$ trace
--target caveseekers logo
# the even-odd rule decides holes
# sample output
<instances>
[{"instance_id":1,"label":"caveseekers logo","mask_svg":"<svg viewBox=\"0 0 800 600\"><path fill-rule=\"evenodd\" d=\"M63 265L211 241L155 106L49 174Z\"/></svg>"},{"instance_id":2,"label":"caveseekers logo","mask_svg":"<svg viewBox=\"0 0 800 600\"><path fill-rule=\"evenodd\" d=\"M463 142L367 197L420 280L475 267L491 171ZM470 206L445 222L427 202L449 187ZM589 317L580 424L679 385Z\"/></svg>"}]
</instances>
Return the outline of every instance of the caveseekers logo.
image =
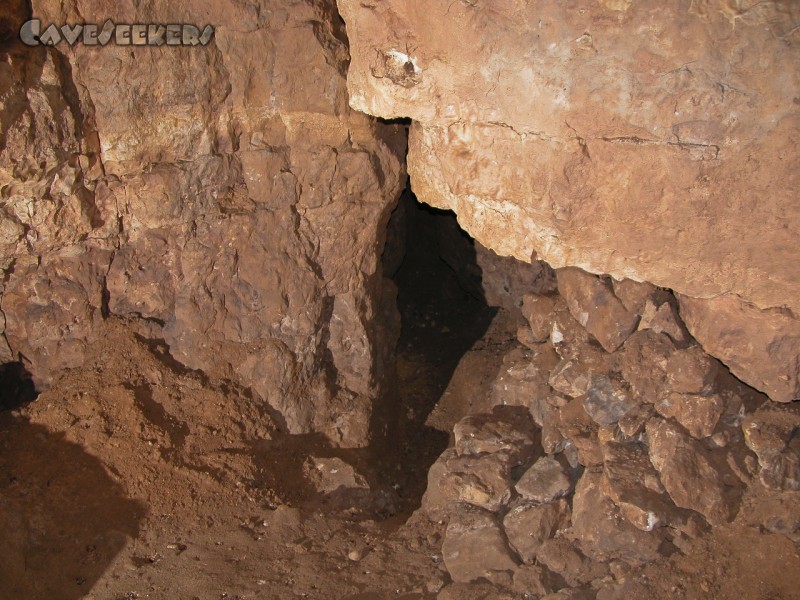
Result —
<instances>
[{"instance_id":1,"label":"caveseekers logo","mask_svg":"<svg viewBox=\"0 0 800 600\"><path fill-rule=\"evenodd\" d=\"M194 25L184 24L116 24L109 18L102 26L95 24L81 24L56 26L51 24L43 30L40 19L33 19L24 23L20 30L20 38L27 46L55 46L63 42L73 46L78 42L88 46L104 46L112 42L120 46L205 46L210 42L214 34L214 28L207 24L202 30Z\"/></svg>"}]
</instances>

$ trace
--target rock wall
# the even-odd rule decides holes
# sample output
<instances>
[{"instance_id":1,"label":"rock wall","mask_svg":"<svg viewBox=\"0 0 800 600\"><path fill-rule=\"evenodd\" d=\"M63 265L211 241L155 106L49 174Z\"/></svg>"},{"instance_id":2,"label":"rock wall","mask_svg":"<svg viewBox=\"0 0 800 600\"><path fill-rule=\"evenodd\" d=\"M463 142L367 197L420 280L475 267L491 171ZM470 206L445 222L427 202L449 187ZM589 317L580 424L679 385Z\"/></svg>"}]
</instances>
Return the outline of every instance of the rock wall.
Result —
<instances>
[{"instance_id":1,"label":"rock wall","mask_svg":"<svg viewBox=\"0 0 800 600\"><path fill-rule=\"evenodd\" d=\"M773 332L788 326L796 338L800 305L800 263L796 239L800 223L797 136L800 125L800 51L800 5L789 0L756 3L721 0L683 0L666 5L654 0L493 2L394 0L378 3L337 0L347 27L353 57L348 79L352 107L380 117L412 117L408 168L419 200L456 211L461 225L484 246L527 262L540 257L554 267L577 266L594 273L654 283L698 300L726 296L744 307L724 314L738 317L762 308ZM763 337L756 346L782 345L782 353L766 353L781 363L765 368L752 360L732 361L730 354L749 354L750 337L732 332L755 329L744 324L726 335L727 352L718 351L706 332L696 331L699 341L731 365L740 378L781 400L798 399L796 342Z\"/></svg>"},{"instance_id":2,"label":"rock wall","mask_svg":"<svg viewBox=\"0 0 800 600\"><path fill-rule=\"evenodd\" d=\"M393 300L384 285L379 259L390 211L404 185L405 130L349 110L345 82L349 55L344 29L332 0L279 0L248 4L224 0L184 3L33 0L32 14L44 22L190 23L215 26L215 37L207 47L88 47L80 44L30 48L6 39L0 67L0 265L3 269L1 361L24 360L39 387L49 386L64 369L78 366L96 334L95 323L111 314L137 320L145 335L165 340L173 357L185 366L237 384L270 405L278 422L291 433L322 432L341 446L366 443L372 402L386 380L388 355L395 333ZM4 17L4 30L19 31L20 11Z\"/></svg>"}]
</instances>

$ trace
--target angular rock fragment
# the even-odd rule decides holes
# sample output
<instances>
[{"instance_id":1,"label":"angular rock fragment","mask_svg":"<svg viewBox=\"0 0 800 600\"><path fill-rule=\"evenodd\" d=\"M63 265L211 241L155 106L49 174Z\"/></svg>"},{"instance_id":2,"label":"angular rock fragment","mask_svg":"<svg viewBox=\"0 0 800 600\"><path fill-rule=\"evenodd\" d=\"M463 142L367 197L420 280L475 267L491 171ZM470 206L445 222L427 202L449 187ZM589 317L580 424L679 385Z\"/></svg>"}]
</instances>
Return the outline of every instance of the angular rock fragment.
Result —
<instances>
[{"instance_id":1,"label":"angular rock fragment","mask_svg":"<svg viewBox=\"0 0 800 600\"><path fill-rule=\"evenodd\" d=\"M689 330L707 352L716 357L728 366L731 372L748 384L765 393L774 401L789 402L800 398L800 321L792 313L778 309L761 310L733 295L727 295L705 300L679 295L680 313Z\"/></svg>"},{"instance_id":2,"label":"angular rock fragment","mask_svg":"<svg viewBox=\"0 0 800 600\"><path fill-rule=\"evenodd\" d=\"M658 473L650 462L646 448L642 444L609 442L603 445L604 461L603 478L602 482L604 491L618 506L621 514L632 524L643 531L651 531L657 527L669 524L678 510L667 494L659 479Z\"/></svg>"},{"instance_id":3,"label":"angular rock fragment","mask_svg":"<svg viewBox=\"0 0 800 600\"><path fill-rule=\"evenodd\" d=\"M765 487L775 490L789 490L800 491L800 408L794 405L785 408L766 405L744 419L742 427L746 444L757 455L760 468L759 473L760 480Z\"/></svg>"},{"instance_id":4,"label":"angular rock fragment","mask_svg":"<svg viewBox=\"0 0 800 600\"><path fill-rule=\"evenodd\" d=\"M512 547L524 562L529 563L533 562L539 548L545 540L552 538L559 530L568 527L570 519L570 511L568 503L563 498L553 502L544 504L522 504L511 509L503 519L503 527Z\"/></svg>"},{"instance_id":5,"label":"angular rock fragment","mask_svg":"<svg viewBox=\"0 0 800 600\"><path fill-rule=\"evenodd\" d=\"M527 294L523 296L522 313L529 326L533 340L540 343L546 342L550 337L556 317L556 309L558 305L558 298L555 296L545 296L539 295Z\"/></svg>"},{"instance_id":6,"label":"angular rock fragment","mask_svg":"<svg viewBox=\"0 0 800 600\"><path fill-rule=\"evenodd\" d=\"M677 350L674 342L666 335L657 333L651 330L637 331L630 337L619 354L619 367L624 379L630 386L635 398L641 402L654 404L666 388L667 369L670 357Z\"/></svg>"},{"instance_id":7,"label":"angular rock fragment","mask_svg":"<svg viewBox=\"0 0 800 600\"><path fill-rule=\"evenodd\" d=\"M706 395L711 392L718 372L718 363L710 357L698 345L688 349L676 351L669 357L666 368L667 374L667 383L672 391L681 393Z\"/></svg>"},{"instance_id":8,"label":"angular rock fragment","mask_svg":"<svg viewBox=\"0 0 800 600\"><path fill-rule=\"evenodd\" d=\"M617 424L621 433L628 438L635 438L643 432L648 421L656 413L652 404L640 404L622 417Z\"/></svg>"},{"instance_id":9,"label":"angular rock fragment","mask_svg":"<svg viewBox=\"0 0 800 600\"><path fill-rule=\"evenodd\" d=\"M650 460L658 472L662 483L677 506L699 512L713 525L729 522L735 515L738 509L742 489L733 481L726 481L725 473L704 447L673 422L655 418L648 423L647 428Z\"/></svg>"},{"instance_id":10,"label":"angular rock fragment","mask_svg":"<svg viewBox=\"0 0 800 600\"><path fill-rule=\"evenodd\" d=\"M561 576L569 586L576 587L609 574L608 565L602 562L595 561L587 557L576 548L573 543L562 537L545 540L537 551L537 562L546 566L551 571Z\"/></svg>"},{"instance_id":11,"label":"angular rock fragment","mask_svg":"<svg viewBox=\"0 0 800 600\"><path fill-rule=\"evenodd\" d=\"M511 499L511 479L509 462L507 458L499 454L470 455L458 456L456 450L451 448L445 451L428 472L428 486L422 502L422 509L430 518L437 521L446 518L455 502L461 502L483 508L490 511L500 511Z\"/></svg>"},{"instance_id":12,"label":"angular rock fragment","mask_svg":"<svg viewBox=\"0 0 800 600\"><path fill-rule=\"evenodd\" d=\"M445 565L453 581L459 583L469 582L482 578L492 581L515 570L517 563L506 543L502 529L496 517L491 513L481 509L464 505L460 505L455 508L446 530L442 551Z\"/></svg>"},{"instance_id":13,"label":"angular rock fragment","mask_svg":"<svg viewBox=\"0 0 800 600\"><path fill-rule=\"evenodd\" d=\"M571 398L583 395L588 391L593 375L606 373L612 365L611 356L604 351L594 348L587 344L572 346L569 352L563 353L562 359L551 371L549 379L550 386L558 392Z\"/></svg>"},{"instance_id":14,"label":"angular rock fragment","mask_svg":"<svg viewBox=\"0 0 800 600\"><path fill-rule=\"evenodd\" d=\"M657 333L663 333L667 335L680 347L685 347L690 343L692 339L688 331L678 315L677 310L672 302L665 302L656 308L655 304L648 300L645 306L639 326L639 330L650 329Z\"/></svg>"},{"instance_id":15,"label":"angular rock fragment","mask_svg":"<svg viewBox=\"0 0 800 600\"><path fill-rule=\"evenodd\" d=\"M635 527L622 518L616 505L603 491L602 472L586 471L577 484L572 507L572 518L573 526L569 536L576 541L583 553L595 560L602 561L617 559L636 564L652 561L659 557L658 550L662 537L655 531L648 533Z\"/></svg>"},{"instance_id":16,"label":"angular rock fragment","mask_svg":"<svg viewBox=\"0 0 800 600\"><path fill-rule=\"evenodd\" d=\"M602 463L602 452L597 438L598 426L586 412L581 397L574 399L560 410L558 428L564 438L573 444L577 451L580 464L590 466Z\"/></svg>"},{"instance_id":17,"label":"angular rock fragment","mask_svg":"<svg viewBox=\"0 0 800 600\"><path fill-rule=\"evenodd\" d=\"M613 380L603 374L595 374L592 378L585 398L583 402L585 410L595 422L602 426L616 423L629 412L638 405L629 392L618 380Z\"/></svg>"},{"instance_id":18,"label":"angular rock fragment","mask_svg":"<svg viewBox=\"0 0 800 600\"><path fill-rule=\"evenodd\" d=\"M500 256L476 241L475 246L475 260L481 270L481 284L484 296L488 305L502 307L510 311L518 311L524 294L547 294L555 290L555 275L549 265L541 261L526 262L507 256Z\"/></svg>"},{"instance_id":19,"label":"angular rock fragment","mask_svg":"<svg viewBox=\"0 0 800 600\"><path fill-rule=\"evenodd\" d=\"M515 486L516 490L524 500L539 503L546 503L567 495L571 490L571 482L562 465L554 458L548 456L539 459L524 473Z\"/></svg>"},{"instance_id":20,"label":"angular rock fragment","mask_svg":"<svg viewBox=\"0 0 800 600\"><path fill-rule=\"evenodd\" d=\"M543 596L551 593L559 587L559 579L550 571L547 568L537 564L524 564L517 568L513 577L513 589L527 597L532 595Z\"/></svg>"},{"instance_id":21,"label":"angular rock fragment","mask_svg":"<svg viewBox=\"0 0 800 600\"><path fill-rule=\"evenodd\" d=\"M472 455L500 453L507 457L512 465L522 464L534 455L534 435L532 422L525 423L519 418L515 424L510 418L503 418L498 415L496 410L495 414L484 414L468 416L457 423L454 428L455 444L456 452L460 455Z\"/></svg>"},{"instance_id":22,"label":"angular rock fragment","mask_svg":"<svg viewBox=\"0 0 800 600\"><path fill-rule=\"evenodd\" d=\"M566 268L558 271L557 275L559 292L564 298L574 318L609 352L615 351L634 331L640 318L626 309L606 283L596 276L576 268Z\"/></svg>"},{"instance_id":23,"label":"angular rock fragment","mask_svg":"<svg viewBox=\"0 0 800 600\"><path fill-rule=\"evenodd\" d=\"M680 423L695 439L702 439L711 435L725 409L725 401L721 395L715 394L707 396L675 392L670 392L659 399L655 406L656 411L665 418L673 418Z\"/></svg>"},{"instance_id":24,"label":"angular rock fragment","mask_svg":"<svg viewBox=\"0 0 800 600\"><path fill-rule=\"evenodd\" d=\"M493 383L490 401L490 406L518 406L527 407L537 424L541 426L544 415L546 399L552 391L548 384L549 373L558 361L558 357L549 345L544 345L533 350L517 347L508 352L503 358L503 365Z\"/></svg>"}]
</instances>

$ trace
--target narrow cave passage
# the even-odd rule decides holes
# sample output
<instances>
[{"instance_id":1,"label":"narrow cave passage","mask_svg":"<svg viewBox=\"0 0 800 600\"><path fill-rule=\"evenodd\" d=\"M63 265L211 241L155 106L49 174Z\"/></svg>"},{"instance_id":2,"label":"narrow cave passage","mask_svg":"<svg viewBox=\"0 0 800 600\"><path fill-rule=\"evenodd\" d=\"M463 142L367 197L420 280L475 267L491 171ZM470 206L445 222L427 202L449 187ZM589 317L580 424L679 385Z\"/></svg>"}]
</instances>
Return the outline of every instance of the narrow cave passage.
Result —
<instances>
[{"instance_id":1,"label":"narrow cave passage","mask_svg":"<svg viewBox=\"0 0 800 600\"><path fill-rule=\"evenodd\" d=\"M401 491L401 509L412 510L417 507L427 484L427 470L449 443L449 435L431 426L426 420L446 389L461 358L485 333L498 309L486 305L481 285L481 270L477 263L473 240L459 227L454 213L435 209L419 202L408 189L402 196L390 222L387 242L383 257L385 274L393 280L398 289L397 304L401 317L401 332L397 348L397 385L387 420L387 458L393 458Z\"/></svg>"}]
</instances>

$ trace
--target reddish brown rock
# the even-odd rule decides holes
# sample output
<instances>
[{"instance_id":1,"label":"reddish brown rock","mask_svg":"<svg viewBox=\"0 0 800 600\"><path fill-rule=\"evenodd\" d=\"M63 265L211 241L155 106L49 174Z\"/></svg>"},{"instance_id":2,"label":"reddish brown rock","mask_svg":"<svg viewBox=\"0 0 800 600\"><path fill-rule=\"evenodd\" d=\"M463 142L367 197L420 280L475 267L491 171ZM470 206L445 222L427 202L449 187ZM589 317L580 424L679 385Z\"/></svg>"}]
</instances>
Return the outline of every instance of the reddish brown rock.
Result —
<instances>
[{"instance_id":1,"label":"reddish brown rock","mask_svg":"<svg viewBox=\"0 0 800 600\"><path fill-rule=\"evenodd\" d=\"M800 491L800 410L794 405L785 408L774 406L764 406L751 415L746 416L742 424L746 444L757 455L760 468L759 475L760 480L765 487L776 490L789 490Z\"/></svg>"},{"instance_id":2,"label":"reddish brown rock","mask_svg":"<svg viewBox=\"0 0 800 600\"><path fill-rule=\"evenodd\" d=\"M500 524L492 513L477 508L460 505L455 510L448 524L442 549L444 561L450 575L454 582L468 582L483 578L494 580L516 570L517 564L506 543Z\"/></svg>"},{"instance_id":3,"label":"reddish brown rock","mask_svg":"<svg viewBox=\"0 0 800 600\"><path fill-rule=\"evenodd\" d=\"M614 294L610 286L598 277L575 268L558 270L558 285L559 291L566 301L572 316L609 352L613 352L626 340L635 329L639 319L636 315L628 311Z\"/></svg>"},{"instance_id":4,"label":"reddish brown rock","mask_svg":"<svg viewBox=\"0 0 800 600\"><path fill-rule=\"evenodd\" d=\"M537 552L537 561L562 577L569 586L576 587L607 575L609 571L607 564L590 559L585 556L568 540L562 537L546 540L539 548Z\"/></svg>"},{"instance_id":5,"label":"reddish brown rock","mask_svg":"<svg viewBox=\"0 0 800 600\"><path fill-rule=\"evenodd\" d=\"M59 256L50 256L42 261L19 259L4 289L2 306L6 321L5 336L15 356L20 356L31 371L37 388L46 388L61 371L77 367L83 363L86 348L96 337L98 324L102 320L103 280L112 252L84 247L77 247Z\"/></svg>"},{"instance_id":6,"label":"reddish brown rock","mask_svg":"<svg viewBox=\"0 0 800 600\"><path fill-rule=\"evenodd\" d=\"M613 379L604 374L594 374L583 402L587 414L597 423L602 426L607 426L615 424L623 417L638 406L627 386L617 379Z\"/></svg>"},{"instance_id":7,"label":"reddish brown rock","mask_svg":"<svg viewBox=\"0 0 800 600\"><path fill-rule=\"evenodd\" d=\"M110 44L100 51L81 45L30 49L11 45L0 67L2 138L0 142L0 180L5 208L0 218L0 264L10 279L2 302L10 354L26 356L37 383L45 386L60 369L78 364L92 325L101 313L148 320L149 334L168 341L172 355L186 366L246 388L274 410L283 429L293 433L322 432L336 445L357 446L367 444L372 404L386 383L387 364L397 330L390 287L383 285L380 258L388 215L404 184L404 127L378 123L349 109L345 80L348 49L334 2L270 3L270 19L260 19L248 8L224 0L215 5L215 36L207 47L129 49ZM195 8L156 1L145 6L91 2L66 7L49 0L35 0L30 9L45 22L202 22ZM91 263L100 275L86 278L83 272ZM47 302L33 299L38 294L50 296Z\"/></svg>"},{"instance_id":8,"label":"reddish brown rock","mask_svg":"<svg viewBox=\"0 0 800 600\"><path fill-rule=\"evenodd\" d=\"M475 246L475 260L481 271L481 284L484 297L488 305L502 307L510 311L519 312L524 294L540 294L553 292L556 286L555 275L549 265L541 261L536 261L532 263L520 261L508 256L499 256L492 250L477 242Z\"/></svg>"},{"instance_id":9,"label":"reddish brown rock","mask_svg":"<svg viewBox=\"0 0 800 600\"><path fill-rule=\"evenodd\" d=\"M658 333L662 333L666 334L680 347L685 347L689 345L692 339L685 326L679 316L673 302L666 301L657 308L655 304L648 300L642 313L642 318L639 325L639 329L650 329Z\"/></svg>"},{"instance_id":10,"label":"reddish brown rock","mask_svg":"<svg viewBox=\"0 0 800 600\"><path fill-rule=\"evenodd\" d=\"M789 311L776 309L762 310L732 295L726 295L707 300L679 296L681 315L690 331L707 352L718 358L730 368L731 372L746 383L767 394L771 399L781 402L790 402L800 398L800 321Z\"/></svg>"},{"instance_id":11,"label":"reddish brown rock","mask_svg":"<svg viewBox=\"0 0 800 600\"><path fill-rule=\"evenodd\" d=\"M667 371L670 358L676 350L676 346L667 335L648 330L635 332L626 343L619 358L620 370L625 381L629 384L636 399L640 402L654 404L667 388Z\"/></svg>"},{"instance_id":12,"label":"reddish brown rock","mask_svg":"<svg viewBox=\"0 0 800 600\"><path fill-rule=\"evenodd\" d=\"M456 450L451 448L445 451L428 471L428 485L422 501L422 510L435 522L446 518L455 504L460 502L483 508L488 511L497 512L507 505L512 496L512 484L508 457L498 453L475 456L466 455L458 456Z\"/></svg>"},{"instance_id":13,"label":"reddish brown rock","mask_svg":"<svg viewBox=\"0 0 800 600\"><path fill-rule=\"evenodd\" d=\"M533 563L539 548L545 540L552 538L556 532L569 526L570 520L570 511L568 503L563 498L553 502L544 504L525 504L512 508L503 519L503 527L510 544L522 560L526 563Z\"/></svg>"},{"instance_id":14,"label":"reddish brown rock","mask_svg":"<svg viewBox=\"0 0 800 600\"><path fill-rule=\"evenodd\" d=\"M698 346L683 350L678 350L670 355L666 366L667 376L667 384L671 390L679 393L707 395L712 391L718 371L718 363L710 357Z\"/></svg>"},{"instance_id":15,"label":"reddish brown rock","mask_svg":"<svg viewBox=\"0 0 800 600\"><path fill-rule=\"evenodd\" d=\"M708 396L671 392L661 397L654 407L665 418L673 418L680 423L695 439L702 439L711 435L725 409L725 400L721 395L715 394Z\"/></svg>"},{"instance_id":16,"label":"reddish brown rock","mask_svg":"<svg viewBox=\"0 0 800 600\"><path fill-rule=\"evenodd\" d=\"M530 421L526 423L520 418L513 421L509 418L504 418L497 413L493 414L482 414L465 417L454 426L455 447L456 451L461 456L499 453L508 458L509 463L513 465L522 464L534 455L534 440L533 425Z\"/></svg>"},{"instance_id":17,"label":"reddish brown rock","mask_svg":"<svg viewBox=\"0 0 800 600\"><path fill-rule=\"evenodd\" d=\"M576 541L584 554L596 560L603 561L618 559L633 563L649 562L659 557L658 550L662 538L654 532L645 532L635 527L622 518L614 502L603 493L602 473L586 471L577 484L573 504L573 524L571 535Z\"/></svg>"},{"instance_id":18,"label":"reddish brown rock","mask_svg":"<svg viewBox=\"0 0 800 600\"><path fill-rule=\"evenodd\" d=\"M650 460L658 472L662 483L677 506L699 512L713 525L725 523L733 519L738 509L742 488L726 478L724 472L706 449L674 423L655 418L649 422L647 428Z\"/></svg>"},{"instance_id":19,"label":"reddish brown rock","mask_svg":"<svg viewBox=\"0 0 800 600\"><path fill-rule=\"evenodd\" d=\"M567 495L571 490L572 484L562 465L555 459L549 456L540 458L522 475L514 487L524 500L539 503L547 503Z\"/></svg>"},{"instance_id":20,"label":"reddish brown rock","mask_svg":"<svg viewBox=\"0 0 800 600\"><path fill-rule=\"evenodd\" d=\"M792 136L800 129L800 118L794 104L800 63L793 34L798 11L790 2L720 8L698 3L665 5L654 0L594 3L577 10L573 4L550 0L496 5L411 3L399 0L366 4L357 0L339 0L352 48L348 82L352 107L383 118L412 117L409 165L418 198L435 206L455 210L464 229L499 254L529 261L534 254L557 268L573 264L591 272L645 281L698 298L732 292L760 307L785 306L800 313L800 282L796 238L800 215L795 193L800 179ZM631 35L643 31L656 32L650 36Z\"/></svg>"},{"instance_id":21,"label":"reddish brown rock","mask_svg":"<svg viewBox=\"0 0 800 600\"><path fill-rule=\"evenodd\" d=\"M540 343L547 341L550 337L556 317L556 309L558 304L558 300L556 296L549 296L526 294L523 298L521 309L523 315L529 326L533 340Z\"/></svg>"},{"instance_id":22,"label":"reddish brown rock","mask_svg":"<svg viewBox=\"0 0 800 600\"><path fill-rule=\"evenodd\" d=\"M586 412L581 397L574 399L560 410L558 426L563 437L574 445L577 450L579 463L585 466L597 465L602 463L602 451L597 436L598 426Z\"/></svg>"},{"instance_id":23,"label":"reddish brown rock","mask_svg":"<svg viewBox=\"0 0 800 600\"><path fill-rule=\"evenodd\" d=\"M529 597L533 595L542 596L552 592L560 587L558 578L551 572L547 568L537 564L523 564L515 572L513 578L513 589L522 594Z\"/></svg>"},{"instance_id":24,"label":"reddish brown rock","mask_svg":"<svg viewBox=\"0 0 800 600\"><path fill-rule=\"evenodd\" d=\"M602 482L604 491L618 506L621 514L632 524L643 531L651 531L656 528L671 523L678 510L667 495L656 471L650 462L646 447L640 444L610 442L603 445L604 465Z\"/></svg>"}]
</instances>

